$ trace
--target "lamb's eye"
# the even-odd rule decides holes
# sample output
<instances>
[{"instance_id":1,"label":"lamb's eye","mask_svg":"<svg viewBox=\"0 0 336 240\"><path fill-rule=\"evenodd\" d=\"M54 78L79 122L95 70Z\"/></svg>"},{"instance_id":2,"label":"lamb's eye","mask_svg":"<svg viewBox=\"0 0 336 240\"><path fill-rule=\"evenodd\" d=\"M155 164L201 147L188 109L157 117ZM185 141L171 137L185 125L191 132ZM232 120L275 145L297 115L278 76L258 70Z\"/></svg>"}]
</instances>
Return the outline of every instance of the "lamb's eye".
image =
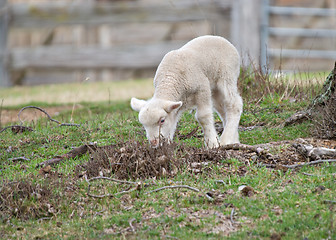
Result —
<instances>
[{"instance_id":1,"label":"lamb's eye","mask_svg":"<svg viewBox=\"0 0 336 240\"><path fill-rule=\"evenodd\" d=\"M165 121L164 117L163 119L162 117L159 122L161 124L163 124Z\"/></svg>"}]
</instances>

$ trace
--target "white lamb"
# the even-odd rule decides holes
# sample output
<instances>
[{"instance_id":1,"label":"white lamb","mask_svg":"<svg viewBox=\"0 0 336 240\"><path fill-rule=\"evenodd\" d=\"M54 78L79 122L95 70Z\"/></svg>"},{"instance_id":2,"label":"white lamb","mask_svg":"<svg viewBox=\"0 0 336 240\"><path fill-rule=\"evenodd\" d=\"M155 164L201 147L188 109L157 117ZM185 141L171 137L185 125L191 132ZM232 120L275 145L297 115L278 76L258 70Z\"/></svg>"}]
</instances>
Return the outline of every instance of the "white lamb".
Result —
<instances>
[{"instance_id":1,"label":"white lamb","mask_svg":"<svg viewBox=\"0 0 336 240\"><path fill-rule=\"evenodd\" d=\"M160 136L172 142L177 123L182 113L186 110L196 108L196 118L203 128L205 143L207 147L212 148L233 143L239 143L238 127L242 111L243 103L238 91L237 85L237 81L240 71L240 57L235 47L228 41L224 38L217 36L202 36L192 40L179 49L170 52L166 54L158 67L154 80L155 91L153 97L147 101L134 98L131 99L131 105L132 109L139 112L139 121L145 128L147 137L150 143L153 147L157 147L160 143ZM220 116L223 123L224 130L219 140L214 126L213 111L213 107Z\"/></svg>"}]
</instances>

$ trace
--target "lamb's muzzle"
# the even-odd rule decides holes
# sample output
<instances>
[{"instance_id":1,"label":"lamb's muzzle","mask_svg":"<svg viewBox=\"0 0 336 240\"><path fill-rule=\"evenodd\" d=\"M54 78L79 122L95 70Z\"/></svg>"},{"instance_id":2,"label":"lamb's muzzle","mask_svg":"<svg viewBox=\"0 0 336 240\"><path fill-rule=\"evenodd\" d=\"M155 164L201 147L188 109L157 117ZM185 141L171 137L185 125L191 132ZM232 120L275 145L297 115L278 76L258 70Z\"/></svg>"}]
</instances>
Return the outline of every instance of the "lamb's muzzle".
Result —
<instances>
[{"instance_id":1,"label":"lamb's muzzle","mask_svg":"<svg viewBox=\"0 0 336 240\"><path fill-rule=\"evenodd\" d=\"M159 139L155 138L153 139L151 139L150 142L151 146L155 148L159 146Z\"/></svg>"}]
</instances>

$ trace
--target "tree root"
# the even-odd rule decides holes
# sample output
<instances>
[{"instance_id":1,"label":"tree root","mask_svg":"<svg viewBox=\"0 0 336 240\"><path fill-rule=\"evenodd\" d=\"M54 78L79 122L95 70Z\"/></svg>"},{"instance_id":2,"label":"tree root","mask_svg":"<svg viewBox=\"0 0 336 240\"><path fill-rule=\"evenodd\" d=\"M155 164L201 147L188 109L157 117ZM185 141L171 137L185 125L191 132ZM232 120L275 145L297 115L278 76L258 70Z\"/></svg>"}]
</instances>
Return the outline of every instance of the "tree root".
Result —
<instances>
[{"instance_id":1,"label":"tree root","mask_svg":"<svg viewBox=\"0 0 336 240\"><path fill-rule=\"evenodd\" d=\"M306 120L311 119L314 114L321 112L321 108L327 107L329 102L333 95L335 95L336 83L336 61L335 64L334 68L327 77L324 83L321 91L319 95L316 96L305 111L301 111L294 114L290 117L286 119L283 125L287 126L302 122Z\"/></svg>"}]
</instances>

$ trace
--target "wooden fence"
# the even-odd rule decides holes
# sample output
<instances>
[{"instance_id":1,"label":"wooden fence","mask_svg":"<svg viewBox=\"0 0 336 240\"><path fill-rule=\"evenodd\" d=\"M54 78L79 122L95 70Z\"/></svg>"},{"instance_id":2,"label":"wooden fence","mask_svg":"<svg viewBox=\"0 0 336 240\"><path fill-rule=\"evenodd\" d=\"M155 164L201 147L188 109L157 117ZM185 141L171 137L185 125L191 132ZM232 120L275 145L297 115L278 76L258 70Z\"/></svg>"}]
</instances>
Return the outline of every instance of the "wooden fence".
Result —
<instances>
[{"instance_id":1,"label":"wooden fence","mask_svg":"<svg viewBox=\"0 0 336 240\"><path fill-rule=\"evenodd\" d=\"M331 1L327 2L320 1L316 1L314 5L309 7L303 6L279 6L271 5L271 0L263 0L263 6L261 27L261 66L273 66L277 69L296 71L302 70L307 71L326 70L332 67L336 58L336 4ZM287 19L286 22L282 19Z\"/></svg>"},{"instance_id":2,"label":"wooden fence","mask_svg":"<svg viewBox=\"0 0 336 240\"><path fill-rule=\"evenodd\" d=\"M81 81L89 77L91 81L106 81L130 78L151 77L165 53L182 45L191 39L201 35L212 34L226 37L239 49L244 65L256 64L267 65L277 70L279 65L282 69L317 70L329 69L335 53L335 37L315 38L321 33L329 35L334 32L336 21L335 10L325 8L323 1L310 1L310 6L324 9L318 10L330 13L329 19L321 19L315 15L305 18L297 15L297 8L290 9L296 13L282 16L273 11L286 8L268 7L268 0L183 0L153 1L139 0L110 2L112 1L80 0L74 1L62 0L33 3L7 3L15 0L0 0L0 87L21 84L25 85ZM305 50L301 56L292 55L303 46ZM321 49L330 60L322 60ZM304 36L298 33L297 29L304 29ZM309 63L308 56L317 58ZM305 12L315 10L306 7ZM278 0L272 2L285 2Z\"/></svg>"},{"instance_id":3,"label":"wooden fence","mask_svg":"<svg viewBox=\"0 0 336 240\"><path fill-rule=\"evenodd\" d=\"M15 84L32 84L79 81L84 79L88 76L94 80L105 80L134 77L130 75L115 76L115 72L121 71L137 73L144 72L141 76L153 76L155 69L166 52L181 46L189 40L200 35L210 34L221 35L235 42L242 51L246 48L239 31L234 31L235 35L231 35L232 29L245 29L241 26L252 23L250 17L257 10L261 0L177 0L153 2L149 4L145 1L124 1L111 3L91 1L86 4L76 1L72 3L59 1L35 4L7 4L7 0L0 0L0 86L9 86ZM43 32L41 39L30 46L9 46L15 38L15 32L30 32L39 30ZM250 39L255 38L257 43L259 33L257 23L254 27L245 28ZM79 41L57 41L57 39L65 39L69 35L76 35L77 39L87 38L96 40L84 42ZM259 55L259 45L246 43L251 48L255 48L255 56ZM68 28L72 29L62 33L62 28ZM83 29L91 29L86 33ZM239 14L243 11L248 14Z\"/></svg>"}]
</instances>

